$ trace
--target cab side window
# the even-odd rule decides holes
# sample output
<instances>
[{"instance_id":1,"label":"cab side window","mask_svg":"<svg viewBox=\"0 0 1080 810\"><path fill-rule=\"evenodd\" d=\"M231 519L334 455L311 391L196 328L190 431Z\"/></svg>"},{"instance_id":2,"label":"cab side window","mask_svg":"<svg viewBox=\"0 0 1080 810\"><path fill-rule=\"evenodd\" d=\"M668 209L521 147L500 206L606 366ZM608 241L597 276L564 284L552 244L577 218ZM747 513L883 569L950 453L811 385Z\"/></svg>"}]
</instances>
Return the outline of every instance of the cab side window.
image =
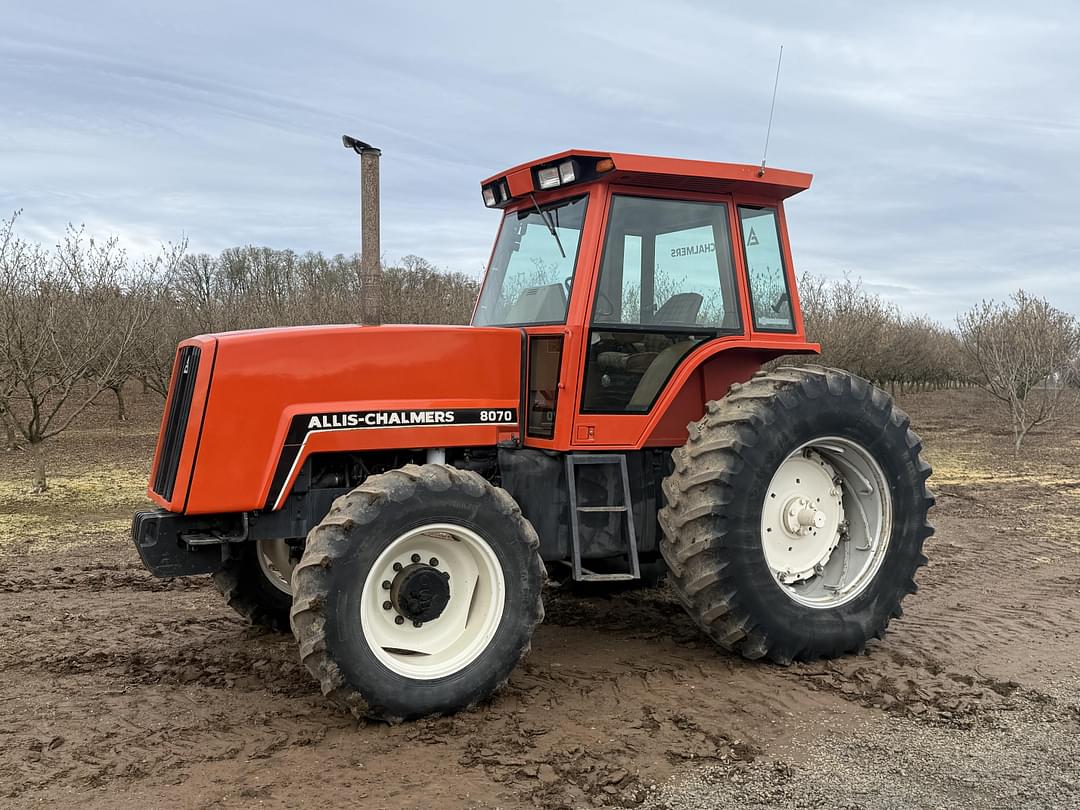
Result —
<instances>
[{"instance_id":1,"label":"cab side window","mask_svg":"<svg viewBox=\"0 0 1080 810\"><path fill-rule=\"evenodd\" d=\"M697 345L718 335L741 332L728 209L723 203L705 203L620 195L613 198L593 313L582 410L597 413L646 413L683 358Z\"/></svg>"},{"instance_id":2,"label":"cab side window","mask_svg":"<svg viewBox=\"0 0 1080 810\"><path fill-rule=\"evenodd\" d=\"M791 302L781 247L776 213L774 209L740 206L738 210L744 248L746 256L751 304L755 329L762 331L794 332L794 326Z\"/></svg>"}]
</instances>

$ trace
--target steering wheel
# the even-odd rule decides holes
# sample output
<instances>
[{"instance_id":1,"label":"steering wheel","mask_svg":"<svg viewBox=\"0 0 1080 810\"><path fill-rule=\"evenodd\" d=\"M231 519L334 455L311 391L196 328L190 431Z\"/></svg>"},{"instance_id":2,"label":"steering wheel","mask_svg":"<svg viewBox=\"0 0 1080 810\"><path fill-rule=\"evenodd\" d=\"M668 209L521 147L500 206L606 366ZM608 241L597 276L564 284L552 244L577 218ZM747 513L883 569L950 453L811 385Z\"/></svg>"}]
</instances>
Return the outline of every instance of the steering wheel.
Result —
<instances>
[{"instance_id":1,"label":"steering wheel","mask_svg":"<svg viewBox=\"0 0 1080 810\"><path fill-rule=\"evenodd\" d=\"M604 318L612 316L615 311L615 307L609 298L602 292L597 289L596 299L595 314Z\"/></svg>"},{"instance_id":2,"label":"steering wheel","mask_svg":"<svg viewBox=\"0 0 1080 810\"><path fill-rule=\"evenodd\" d=\"M597 289L596 298L596 310L595 314L601 317L608 317L614 314L615 308L609 298L602 292ZM566 289L568 298L572 290L573 276L564 279L564 285Z\"/></svg>"}]
</instances>

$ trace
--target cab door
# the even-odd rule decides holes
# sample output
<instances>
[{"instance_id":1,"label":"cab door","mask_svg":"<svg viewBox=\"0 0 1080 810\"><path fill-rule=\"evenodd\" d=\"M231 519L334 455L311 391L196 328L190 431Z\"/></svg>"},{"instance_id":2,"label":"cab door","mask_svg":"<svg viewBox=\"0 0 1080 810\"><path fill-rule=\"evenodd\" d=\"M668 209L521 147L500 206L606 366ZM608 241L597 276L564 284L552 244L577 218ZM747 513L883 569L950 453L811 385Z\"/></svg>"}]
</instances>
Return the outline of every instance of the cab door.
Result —
<instances>
[{"instance_id":1,"label":"cab door","mask_svg":"<svg viewBox=\"0 0 1080 810\"><path fill-rule=\"evenodd\" d=\"M583 448L638 446L654 414L654 408L675 373L690 354L707 342L744 336L747 315L732 236L737 230L734 205L729 197L612 188L604 244L582 352L583 378L571 445Z\"/></svg>"}]
</instances>

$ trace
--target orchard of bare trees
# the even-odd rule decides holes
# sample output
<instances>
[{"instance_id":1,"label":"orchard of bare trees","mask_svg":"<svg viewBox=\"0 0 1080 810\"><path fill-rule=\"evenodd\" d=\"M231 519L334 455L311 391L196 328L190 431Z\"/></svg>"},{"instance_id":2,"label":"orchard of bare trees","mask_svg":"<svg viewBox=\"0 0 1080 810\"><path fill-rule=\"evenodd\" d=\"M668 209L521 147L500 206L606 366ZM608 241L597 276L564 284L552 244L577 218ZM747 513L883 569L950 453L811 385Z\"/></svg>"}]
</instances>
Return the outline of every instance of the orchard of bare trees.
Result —
<instances>
[{"instance_id":1,"label":"orchard of bare trees","mask_svg":"<svg viewBox=\"0 0 1080 810\"><path fill-rule=\"evenodd\" d=\"M971 384L982 389L997 401L1012 431L1014 451L1018 452L1026 435L1033 429L1060 423L1080 407L1080 324L1075 317L1019 289L1006 303L983 300L957 318L955 329L949 329L923 316L911 315L865 290L859 281L848 278L834 283L806 275L800 283L801 302L809 338L821 343L822 355L816 358L795 358L795 362L818 362L852 371L884 387L922 390Z\"/></svg>"},{"instance_id":2,"label":"orchard of bare trees","mask_svg":"<svg viewBox=\"0 0 1080 810\"><path fill-rule=\"evenodd\" d=\"M124 388L133 381L165 399L178 342L195 334L262 327L359 322L364 290L359 257L247 247L229 249L216 256L188 253L184 244L165 245L156 256L132 259L112 239L98 240L70 227L60 243L50 248L19 238L14 217L0 223L0 440L5 448L29 450L36 459L33 489L47 488L44 443L64 430L94 402L113 399L116 419L125 420ZM808 335L823 346L821 358L785 358L783 362L818 362L852 371L894 391L978 385L1000 402L1018 450L1028 431L1055 423L1076 408L1080 382L1080 328L1075 317L1021 291L1006 303L981 302L960 317L954 329L901 311L848 277L839 282L804 276L799 287ZM478 292L478 281L464 274L443 272L417 256L407 256L398 265L383 267L379 290L381 320L390 323L467 323Z\"/></svg>"},{"instance_id":3,"label":"orchard of bare trees","mask_svg":"<svg viewBox=\"0 0 1080 810\"><path fill-rule=\"evenodd\" d=\"M809 339L822 345L822 353L819 357L798 359L794 362L812 362L849 370L895 392L912 389L922 390L956 386L971 382L962 362L958 337L955 332L923 316L906 313L882 298L867 291L859 281L847 277L839 281L831 281L804 274L799 285L800 300Z\"/></svg>"}]
</instances>

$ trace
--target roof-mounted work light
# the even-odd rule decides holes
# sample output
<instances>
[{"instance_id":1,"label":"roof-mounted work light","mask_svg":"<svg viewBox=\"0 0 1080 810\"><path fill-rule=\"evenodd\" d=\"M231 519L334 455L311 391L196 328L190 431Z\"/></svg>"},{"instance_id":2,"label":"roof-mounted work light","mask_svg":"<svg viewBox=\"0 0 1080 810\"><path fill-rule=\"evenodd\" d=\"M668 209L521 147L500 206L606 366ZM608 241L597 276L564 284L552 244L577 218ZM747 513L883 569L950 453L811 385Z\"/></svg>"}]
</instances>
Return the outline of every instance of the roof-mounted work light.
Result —
<instances>
[{"instance_id":1,"label":"roof-mounted work light","mask_svg":"<svg viewBox=\"0 0 1080 810\"><path fill-rule=\"evenodd\" d=\"M578 164L573 158L557 164L538 168L536 174L537 185L541 191L554 188L574 182L579 176Z\"/></svg>"},{"instance_id":2,"label":"roof-mounted work light","mask_svg":"<svg viewBox=\"0 0 1080 810\"><path fill-rule=\"evenodd\" d=\"M541 190L545 190L559 186L561 183L559 170L557 166L550 166L538 169L537 174L538 185Z\"/></svg>"},{"instance_id":3,"label":"roof-mounted work light","mask_svg":"<svg viewBox=\"0 0 1080 810\"><path fill-rule=\"evenodd\" d=\"M581 184L593 181L601 174L615 170L614 161L609 157L598 157L594 155L575 155L569 156L565 154L538 164L526 167L516 167L503 176L492 178L481 187L485 206L491 208L504 208L515 199L519 199L532 193L560 189L572 184ZM512 195L510 189L512 183L517 191Z\"/></svg>"},{"instance_id":4,"label":"roof-mounted work light","mask_svg":"<svg viewBox=\"0 0 1080 810\"><path fill-rule=\"evenodd\" d=\"M508 183L506 179L502 179L483 187L482 191L485 204L488 207L494 207L509 202L511 198Z\"/></svg>"}]
</instances>

